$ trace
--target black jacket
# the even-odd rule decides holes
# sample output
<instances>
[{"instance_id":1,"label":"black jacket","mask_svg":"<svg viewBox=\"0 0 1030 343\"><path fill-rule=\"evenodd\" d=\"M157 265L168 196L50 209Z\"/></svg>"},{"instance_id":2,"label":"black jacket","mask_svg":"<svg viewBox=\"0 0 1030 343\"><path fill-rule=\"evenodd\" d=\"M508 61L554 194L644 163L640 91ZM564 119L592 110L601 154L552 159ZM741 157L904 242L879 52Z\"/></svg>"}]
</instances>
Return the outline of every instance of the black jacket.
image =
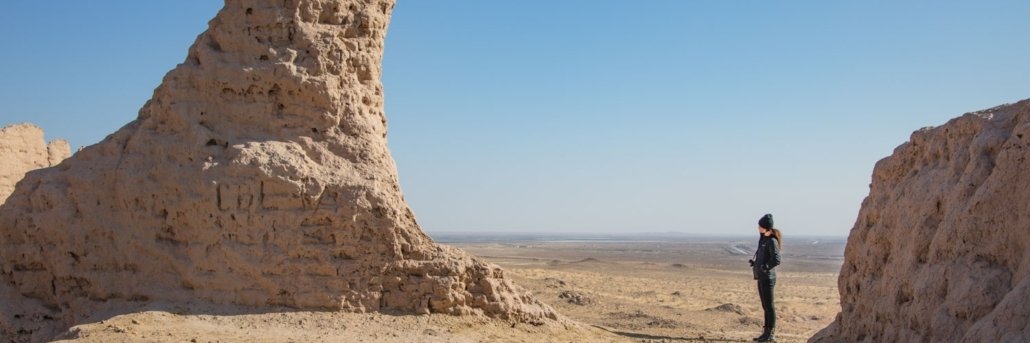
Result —
<instances>
[{"instance_id":1,"label":"black jacket","mask_svg":"<svg viewBox=\"0 0 1030 343\"><path fill-rule=\"evenodd\" d=\"M781 261L779 251L778 242L775 237L762 235L760 239L754 260L753 271L755 279L762 277L768 277L775 278L774 268L779 265Z\"/></svg>"}]
</instances>

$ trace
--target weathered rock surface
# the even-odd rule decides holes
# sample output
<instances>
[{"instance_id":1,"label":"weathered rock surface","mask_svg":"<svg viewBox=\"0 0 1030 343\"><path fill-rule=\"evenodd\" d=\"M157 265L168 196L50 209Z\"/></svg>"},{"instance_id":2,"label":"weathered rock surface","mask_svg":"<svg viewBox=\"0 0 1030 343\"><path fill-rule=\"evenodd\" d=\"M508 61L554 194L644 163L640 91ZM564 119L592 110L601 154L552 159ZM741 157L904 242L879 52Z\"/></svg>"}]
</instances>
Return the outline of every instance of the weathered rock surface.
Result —
<instances>
[{"instance_id":1,"label":"weathered rock surface","mask_svg":"<svg viewBox=\"0 0 1030 343\"><path fill-rule=\"evenodd\" d=\"M47 144L44 139L44 133L42 129L32 124L15 124L0 128L0 203L1 205L13 190L17 182L24 178L26 172L37 169L54 166L70 156L70 146L65 140L54 140Z\"/></svg>"},{"instance_id":2,"label":"weathered rock surface","mask_svg":"<svg viewBox=\"0 0 1030 343\"><path fill-rule=\"evenodd\" d=\"M878 162L874 171L870 194L864 201L857 221L850 234L839 281L842 310L835 322L812 338L812 342L960 342L1030 342L1030 174L1030 99L1018 103L967 114L938 127L918 130L889 157Z\"/></svg>"},{"instance_id":3,"label":"weathered rock surface","mask_svg":"<svg viewBox=\"0 0 1030 343\"><path fill-rule=\"evenodd\" d=\"M383 91L380 79L383 42L394 0L229 0L189 51L186 61L168 73L136 119L94 146L87 147L57 167L29 174L0 209L0 282L14 289L7 292L53 312L54 321L70 322L89 312L99 302L206 301L210 303L371 312L479 314L525 322L559 316L509 281L498 267L434 242L422 232L402 196L392 158L387 149ZM3 308L2 334L35 330L25 318L46 318L23 313L28 306Z\"/></svg>"}]
</instances>

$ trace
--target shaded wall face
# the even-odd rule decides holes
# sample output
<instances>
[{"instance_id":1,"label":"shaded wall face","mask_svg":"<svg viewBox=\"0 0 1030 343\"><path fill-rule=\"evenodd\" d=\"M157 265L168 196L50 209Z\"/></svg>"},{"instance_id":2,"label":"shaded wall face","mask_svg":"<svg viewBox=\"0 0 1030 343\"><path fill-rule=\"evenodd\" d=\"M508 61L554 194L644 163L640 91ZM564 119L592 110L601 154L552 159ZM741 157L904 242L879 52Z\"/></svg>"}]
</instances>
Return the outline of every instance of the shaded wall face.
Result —
<instances>
[{"instance_id":1,"label":"shaded wall face","mask_svg":"<svg viewBox=\"0 0 1030 343\"><path fill-rule=\"evenodd\" d=\"M910 141L897 148L893 155L877 163L869 196L864 201L857 222L850 234L839 281L842 311L835 322L814 337L812 341L1028 341L1030 337L1025 318L1030 318L1030 237L1026 230L1030 225L1030 172L1030 108L1030 100L967 114L944 125L914 132Z\"/></svg>"}]
</instances>

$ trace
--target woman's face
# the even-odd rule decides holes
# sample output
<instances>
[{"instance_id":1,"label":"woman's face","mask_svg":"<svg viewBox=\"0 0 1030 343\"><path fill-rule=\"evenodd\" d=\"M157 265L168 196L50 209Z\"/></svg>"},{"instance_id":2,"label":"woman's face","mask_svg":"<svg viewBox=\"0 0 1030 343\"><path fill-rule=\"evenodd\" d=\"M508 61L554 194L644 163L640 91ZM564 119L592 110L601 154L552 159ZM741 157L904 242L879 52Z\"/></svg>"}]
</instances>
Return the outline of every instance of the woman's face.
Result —
<instances>
[{"instance_id":1,"label":"woman's face","mask_svg":"<svg viewBox=\"0 0 1030 343\"><path fill-rule=\"evenodd\" d=\"M764 235L766 230L760 226L758 226L758 232L763 235Z\"/></svg>"}]
</instances>

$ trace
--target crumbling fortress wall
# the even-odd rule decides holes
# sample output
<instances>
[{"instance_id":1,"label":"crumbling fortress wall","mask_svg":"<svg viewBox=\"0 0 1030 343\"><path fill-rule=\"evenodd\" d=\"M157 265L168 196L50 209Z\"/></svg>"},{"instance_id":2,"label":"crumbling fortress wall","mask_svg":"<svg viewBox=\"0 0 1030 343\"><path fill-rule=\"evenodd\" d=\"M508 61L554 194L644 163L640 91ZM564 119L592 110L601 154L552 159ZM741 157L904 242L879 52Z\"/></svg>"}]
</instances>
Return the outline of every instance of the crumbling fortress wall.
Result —
<instances>
[{"instance_id":1,"label":"crumbling fortress wall","mask_svg":"<svg viewBox=\"0 0 1030 343\"><path fill-rule=\"evenodd\" d=\"M479 314L525 322L558 317L557 313L516 286L496 267L452 248L438 245L422 232L402 196L393 159L387 149L383 89L380 79L384 39L394 0L229 0L190 49L186 60L167 75L135 119L98 144L86 148L57 167L30 173L0 209L0 284L9 285L14 293L56 313L57 321L82 315L100 301L196 301L253 306L285 306L307 309L417 313ZM32 318L17 307L7 307L0 328L21 331L15 318Z\"/></svg>"},{"instance_id":2,"label":"crumbling fortress wall","mask_svg":"<svg viewBox=\"0 0 1030 343\"><path fill-rule=\"evenodd\" d=\"M70 147L66 140L56 140L46 143L44 139L44 133L42 129L32 124L15 124L0 128L0 204L4 203L5 199L11 194L17 182L24 178L25 174L32 170L56 165L70 156Z\"/></svg>"},{"instance_id":3,"label":"crumbling fortress wall","mask_svg":"<svg viewBox=\"0 0 1030 343\"><path fill-rule=\"evenodd\" d=\"M910 141L898 147L891 156L878 162L874 171L870 193L863 203L858 219L850 234L839 281L842 311L831 325L812 338L812 342L960 342L1030 342L1030 255L1030 99L1018 103L966 114L939 127L922 129L912 134Z\"/></svg>"}]
</instances>

